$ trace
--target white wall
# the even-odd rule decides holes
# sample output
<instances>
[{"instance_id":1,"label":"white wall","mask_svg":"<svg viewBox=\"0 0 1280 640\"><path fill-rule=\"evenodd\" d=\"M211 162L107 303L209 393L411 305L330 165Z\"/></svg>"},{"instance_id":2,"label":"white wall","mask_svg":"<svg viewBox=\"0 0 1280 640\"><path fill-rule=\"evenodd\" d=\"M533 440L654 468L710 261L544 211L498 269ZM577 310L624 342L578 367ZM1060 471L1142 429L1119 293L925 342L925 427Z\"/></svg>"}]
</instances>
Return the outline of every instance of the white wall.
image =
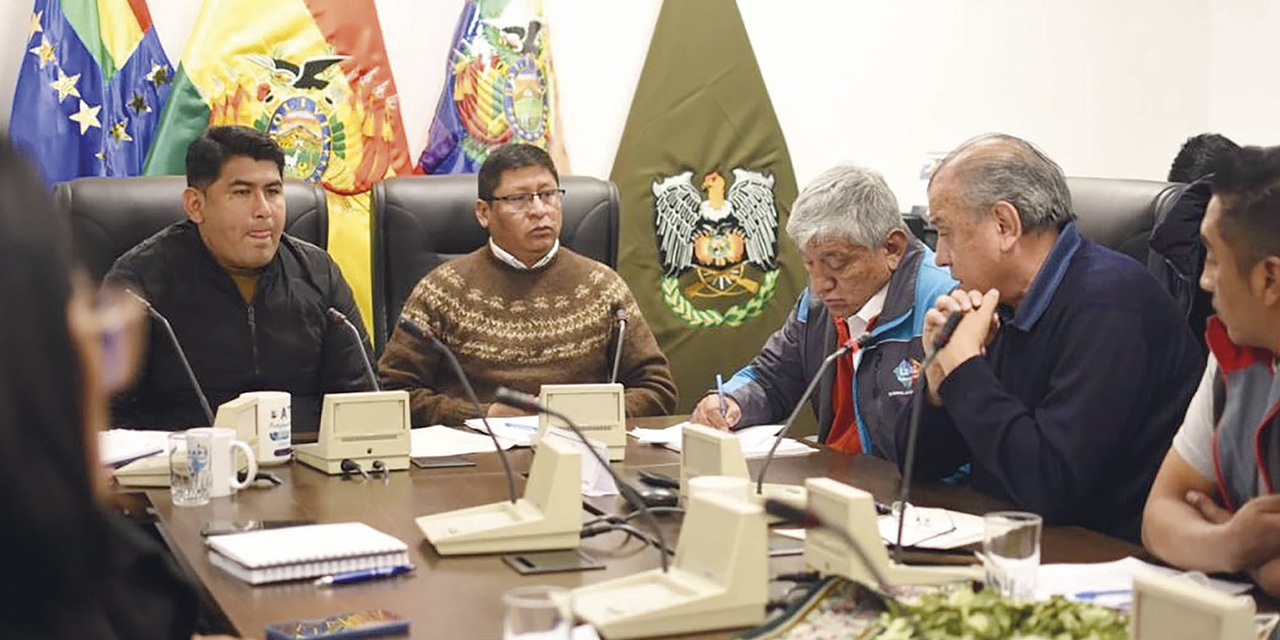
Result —
<instances>
[{"instance_id":1,"label":"white wall","mask_svg":"<svg viewBox=\"0 0 1280 640\"><path fill-rule=\"evenodd\" d=\"M1072 175L1161 178L1182 140L1190 134L1217 129L1243 142L1278 143L1273 122L1280 111L1280 48L1273 36L1280 27L1280 11L1267 0L1001 0L884 2L880 0L740 0L740 8L789 145L801 184L835 162L856 161L883 171L905 207L920 201L917 173L928 152L944 151L971 135L1000 129L1036 141ZM567 147L574 173L608 176L660 5L660 0L546 0L560 86ZM404 123L412 157L420 153L443 81L445 57L462 0L375 0L403 106ZM28 22L31 0L0 0L0 120L8 115ZM164 46L176 65L202 0L151 0L150 7Z\"/></svg>"}]
</instances>

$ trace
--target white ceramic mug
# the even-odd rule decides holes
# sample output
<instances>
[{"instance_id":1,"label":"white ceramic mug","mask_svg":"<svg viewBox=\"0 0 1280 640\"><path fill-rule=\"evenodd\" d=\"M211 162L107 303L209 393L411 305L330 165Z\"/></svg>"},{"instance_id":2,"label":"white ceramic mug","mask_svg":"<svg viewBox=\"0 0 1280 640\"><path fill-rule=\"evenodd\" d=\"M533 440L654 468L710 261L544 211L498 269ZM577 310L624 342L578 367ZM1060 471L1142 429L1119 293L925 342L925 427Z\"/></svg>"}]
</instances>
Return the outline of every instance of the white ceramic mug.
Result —
<instances>
[{"instance_id":1,"label":"white ceramic mug","mask_svg":"<svg viewBox=\"0 0 1280 640\"><path fill-rule=\"evenodd\" d=\"M292 410L290 393L281 391L258 391L242 393L240 397L252 398L256 402L257 410L257 432L253 442L259 465L266 466L284 464L291 459L291 438Z\"/></svg>"},{"instance_id":2,"label":"white ceramic mug","mask_svg":"<svg viewBox=\"0 0 1280 640\"><path fill-rule=\"evenodd\" d=\"M248 487L253 481L258 469L257 461L252 448L246 443L236 439L236 430L227 428L193 428L186 431L189 449L203 448L208 451L208 467L211 473L211 482L209 493L210 497L222 497L229 496L237 490ZM239 449L245 456L248 464L247 475L243 482L237 481L237 466L233 449Z\"/></svg>"}]
</instances>

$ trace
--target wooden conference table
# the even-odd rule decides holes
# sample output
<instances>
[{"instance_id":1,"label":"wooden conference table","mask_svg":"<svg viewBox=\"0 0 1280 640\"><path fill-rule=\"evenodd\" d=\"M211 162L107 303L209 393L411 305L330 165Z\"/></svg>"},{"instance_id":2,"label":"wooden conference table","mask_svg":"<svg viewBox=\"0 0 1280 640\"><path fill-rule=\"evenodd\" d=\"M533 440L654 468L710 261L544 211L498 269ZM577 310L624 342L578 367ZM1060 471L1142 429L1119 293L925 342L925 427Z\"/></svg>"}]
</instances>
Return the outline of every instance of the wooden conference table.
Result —
<instances>
[{"instance_id":1,"label":"wooden conference table","mask_svg":"<svg viewBox=\"0 0 1280 640\"><path fill-rule=\"evenodd\" d=\"M440 557L426 541L414 522L414 517L507 499L506 483L496 453L475 454L476 467L399 472L365 481L328 476L296 463L270 469L284 481L274 489L252 489L193 508L173 508L167 488L147 491L158 517L160 531L179 561L198 579L242 637L263 637L266 624L301 617L318 617L362 609L384 608L411 619L411 638L490 639L501 638L503 592L520 585L545 584L573 587L608 580L659 566L656 550L616 532L584 540L581 547L607 565L604 570L523 576L512 570L497 555ZM416 571L405 576L336 587L315 587L310 581L253 587L210 565L199 530L209 520L311 519L320 522L362 521L408 543ZM775 459L768 474L771 482L802 483L805 477L828 476L871 492L881 501L891 502L897 489L898 472L892 463L868 456L851 457L824 449L815 455ZM1043 536L1043 562L1091 562L1115 560L1141 551L1136 545L1076 527L1048 527ZM976 514L1008 507L1001 502L965 489L930 482L913 486L913 504L940 506ZM678 477L678 453L630 442L625 462L614 466L625 478L647 468ZM770 573L803 570L801 556L771 558ZM528 472L533 453L525 449L510 451L516 472ZM632 421L632 426L657 427L677 423L681 418L652 418ZM675 524L664 528L674 550L677 529ZM732 631L696 635L700 638L729 638ZM750 463L753 474L759 462Z\"/></svg>"}]
</instances>

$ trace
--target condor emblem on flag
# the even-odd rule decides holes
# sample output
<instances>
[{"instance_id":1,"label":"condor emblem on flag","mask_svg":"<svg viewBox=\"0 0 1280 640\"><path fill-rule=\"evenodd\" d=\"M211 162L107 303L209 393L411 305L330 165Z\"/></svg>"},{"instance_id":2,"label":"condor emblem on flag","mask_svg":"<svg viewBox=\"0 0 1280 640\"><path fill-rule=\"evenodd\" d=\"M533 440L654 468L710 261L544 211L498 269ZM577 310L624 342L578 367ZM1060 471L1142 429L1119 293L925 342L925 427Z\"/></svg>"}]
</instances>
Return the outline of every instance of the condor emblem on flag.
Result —
<instances>
[{"instance_id":1,"label":"condor emblem on flag","mask_svg":"<svg viewBox=\"0 0 1280 640\"><path fill-rule=\"evenodd\" d=\"M772 175L736 167L732 172L734 181L726 193L726 179L718 172L707 173L700 182L707 198L694 185L691 171L655 180L652 185L659 256L664 273L660 285L666 305L686 323L695 326L736 326L759 313L775 292L779 273L776 260L778 215L775 207ZM733 301L730 307L723 309L725 301ZM716 302L719 309L707 307Z\"/></svg>"},{"instance_id":2,"label":"condor emblem on flag","mask_svg":"<svg viewBox=\"0 0 1280 640\"><path fill-rule=\"evenodd\" d=\"M434 174L477 172L493 147L507 143L527 143L547 149L561 174L569 173L568 161L561 142L557 117L555 80L549 43L549 31L541 0L469 0L463 8L453 39L446 83L431 126L428 144L419 159L418 166L423 172Z\"/></svg>"}]
</instances>

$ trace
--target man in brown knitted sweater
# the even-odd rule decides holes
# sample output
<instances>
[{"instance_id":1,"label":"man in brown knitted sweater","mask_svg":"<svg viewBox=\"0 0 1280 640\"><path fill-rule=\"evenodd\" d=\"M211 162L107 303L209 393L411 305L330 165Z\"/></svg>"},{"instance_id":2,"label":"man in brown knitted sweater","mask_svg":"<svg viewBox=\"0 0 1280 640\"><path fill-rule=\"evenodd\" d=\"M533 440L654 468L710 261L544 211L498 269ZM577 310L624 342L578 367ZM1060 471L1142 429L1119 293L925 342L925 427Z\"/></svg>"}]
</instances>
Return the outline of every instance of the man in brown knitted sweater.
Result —
<instances>
[{"instance_id":1,"label":"man in brown knitted sweater","mask_svg":"<svg viewBox=\"0 0 1280 640\"><path fill-rule=\"evenodd\" d=\"M499 385L535 394L543 383L588 383L609 381L619 332L617 310L625 310L627 321L617 378L624 387L627 416L663 415L675 410L678 394L667 363L624 280L609 267L559 246L562 191L552 159L539 147L513 143L493 150L478 174L477 220L491 234L488 245L436 268L419 282L401 310L402 318L436 336L455 353L489 416L517 415L518 411L490 400ZM413 425L456 424L477 416L458 379L429 341L397 326L379 362L379 374L386 388L410 391Z\"/></svg>"}]
</instances>

